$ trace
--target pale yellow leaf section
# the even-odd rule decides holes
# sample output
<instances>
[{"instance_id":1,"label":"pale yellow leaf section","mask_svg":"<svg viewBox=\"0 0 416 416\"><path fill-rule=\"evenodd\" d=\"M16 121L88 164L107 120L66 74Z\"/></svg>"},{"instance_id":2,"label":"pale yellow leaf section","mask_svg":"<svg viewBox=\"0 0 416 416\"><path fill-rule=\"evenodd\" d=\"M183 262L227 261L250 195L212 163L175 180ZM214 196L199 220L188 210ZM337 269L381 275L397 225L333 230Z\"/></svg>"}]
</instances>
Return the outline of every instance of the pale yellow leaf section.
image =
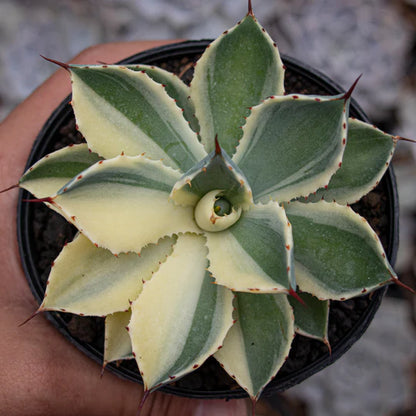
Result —
<instances>
[{"instance_id":1,"label":"pale yellow leaf section","mask_svg":"<svg viewBox=\"0 0 416 416\"><path fill-rule=\"evenodd\" d=\"M350 290L343 290L341 294L334 291L329 288L318 279L306 268L299 262L294 261L296 281L300 289L302 292L313 293L319 300L334 300L343 301L347 299L362 295L362 289ZM374 289L374 287L370 287L365 290L369 291Z\"/></svg>"},{"instance_id":2,"label":"pale yellow leaf section","mask_svg":"<svg viewBox=\"0 0 416 416\"><path fill-rule=\"evenodd\" d=\"M130 337L128 333L127 328L131 315L131 310L124 312L118 312L107 316L105 320L105 333L104 356L104 365L110 362L120 360L133 358Z\"/></svg>"},{"instance_id":3,"label":"pale yellow leaf section","mask_svg":"<svg viewBox=\"0 0 416 416\"><path fill-rule=\"evenodd\" d=\"M297 214L298 212L305 217L309 217L313 221L317 222L321 217L321 223L339 228L340 234L344 231L351 232L351 229L345 221L340 221L344 218L348 220L357 227L355 233L361 232L363 236L367 233L368 239L368 245L371 245L389 271L392 278L397 278L396 274L385 255L383 246L377 235L366 220L354 211L348 206L341 205L335 202L329 203L325 201L321 201L311 204L306 204L298 202L290 202L290 214ZM312 294L321 300L342 300L349 299L356 296L360 296L363 292L361 287L353 290L343 290L341 294L333 291L328 287L306 268L302 264L295 260L295 277L300 290ZM368 292L378 286L369 286L365 288ZM331 212L327 209L331 206ZM305 210L306 205L309 209Z\"/></svg>"},{"instance_id":4,"label":"pale yellow leaf section","mask_svg":"<svg viewBox=\"0 0 416 416\"><path fill-rule=\"evenodd\" d=\"M47 177L46 174L44 176L33 179L31 178L27 179L32 171L37 169L41 166L48 163L52 164L56 161L60 161L65 154L69 155L78 153L83 151L88 152L88 148L86 143L70 146L64 148L48 154L38 161L27 170L20 180L20 187L27 190L38 198L44 198L53 195L63 186L72 179L74 175L70 176L65 176L59 177L55 176Z\"/></svg>"},{"instance_id":5,"label":"pale yellow leaf section","mask_svg":"<svg viewBox=\"0 0 416 416\"><path fill-rule=\"evenodd\" d=\"M85 83L73 72L71 72L72 79L73 105L78 127L86 138L91 149L107 159L115 157L123 152L127 155L133 156L145 153L151 159L163 159L164 163L174 168L179 167L175 161L150 137L141 129L139 125L134 123L110 104ZM174 128L176 132L181 134L189 149L197 160L201 159L207 154L183 116L182 111L168 95L163 87L141 71L133 71L125 67L110 66L114 71L118 71L127 78L137 81L136 88L142 94L148 102L148 106L155 110L160 118ZM97 72L104 69L96 68Z\"/></svg>"},{"instance_id":6,"label":"pale yellow leaf section","mask_svg":"<svg viewBox=\"0 0 416 416\"><path fill-rule=\"evenodd\" d=\"M210 261L209 269L218 284L225 286L235 291L248 292L277 293L283 292L287 293L287 289L280 285L268 276L264 271L244 249L230 231L225 230L219 233L206 233L207 243L209 250L208 257Z\"/></svg>"},{"instance_id":7,"label":"pale yellow leaf section","mask_svg":"<svg viewBox=\"0 0 416 416\"><path fill-rule=\"evenodd\" d=\"M281 202L285 202L302 196L306 196L328 185L331 178L341 165L345 147L345 143L342 142L342 138L347 136L347 115L344 110L339 122L340 129L338 142L336 144L336 148L329 146L321 152L318 159L314 160L310 160L308 164L300 166L298 170L278 183L271 182L269 188L263 190L255 195L256 202L261 202L266 203L272 199ZM273 107L276 103L297 100L307 102L311 102L317 99L321 101L334 101L333 96L326 98L319 96L292 94L293 95L270 97L251 109L251 113L246 123L242 128L244 133L242 138L239 143L235 154L232 159L237 165L242 164L245 157L249 157L254 148L265 145L259 142L262 137L261 135L256 135L256 131L264 122L267 108ZM323 168L319 171L315 167L322 163ZM315 175L310 175L310 172L316 170ZM332 161L329 164L325 162L327 160ZM256 192L253 185L253 192Z\"/></svg>"},{"instance_id":8,"label":"pale yellow leaf section","mask_svg":"<svg viewBox=\"0 0 416 416\"><path fill-rule=\"evenodd\" d=\"M186 234L179 236L173 252L150 281L145 284L141 295L132 305L132 317L129 328L134 353L144 381L145 389L149 390L164 381L160 381L177 360L184 348L192 322L192 318L196 309L203 281L205 277L207 264L205 240L202 236L198 236ZM191 369L187 369L184 373L191 371Z\"/></svg>"},{"instance_id":9,"label":"pale yellow leaf section","mask_svg":"<svg viewBox=\"0 0 416 416\"><path fill-rule=\"evenodd\" d=\"M148 280L172 251L172 246L175 242L175 238L165 238L156 245L150 245L143 250L140 257L137 253L120 254L117 258L108 250L96 247L81 233L76 238L64 248L53 264L49 278L45 297L41 306L41 310L57 310L86 315L104 316L115 312L129 310L131 300L135 300L142 290L143 282Z\"/></svg>"},{"instance_id":10,"label":"pale yellow leaf section","mask_svg":"<svg viewBox=\"0 0 416 416\"><path fill-rule=\"evenodd\" d=\"M60 194L54 199L54 203L76 227L92 241L99 246L108 249L115 254L132 251L139 253L146 245L157 242L160 238L183 232L191 232L200 233L201 231L195 223L193 216L193 207L184 207L175 205L169 198L169 193L160 190L108 182L73 189L69 192Z\"/></svg>"},{"instance_id":11,"label":"pale yellow leaf section","mask_svg":"<svg viewBox=\"0 0 416 416\"><path fill-rule=\"evenodd\" d=\"M284 326L287 332L286 337L287 341L283 341L284 345L278 354L275 348L278 347L273 344L266 345L262 352L265 354L269 354L273 364L268 363L266 368L260 368L261 372L264 372L264 379L268 381L259 388L254 385L253 376L250 371L250 365L245 336L241 326L239 318L228 333L224 341L223 348L217 351L214 355L216 359L232 378L245 390L246 390L252 399L257 400L266 385L277 373L284 363L289 354L294 333L293 323L294 319L293 312L285 295L278 294L274 296L275 301L279 306L280 313L283 318L279 329L276 328L276 323L272 321L274 317L270 316L270 327L261 329L271 331L283 331ZM253 365L258 365L263 362L268 362L262 356L255 363L251 363L251 371L253 371ZM264 339L259 338L256 342L260 344L265 343ZM291 324L288 328L284 318L289 320ZM250 320L249 316L246 320Z\"/></svg>"},{"instance_id":12,"label":"pale yellow leaf section","mask_svg":"<svg viewBox=\"0 0 416 416\"><path fill-rule=\"evenodd\" d=\"M221 364L224 369L234 378L243 389L253 396L254 391L251 379L244 341L244 336L239 322L238 320L230 329L224 341L224 347L216 352L214 356Z\"/></svg>"},{"instance_id":13,"label":"pale yellow leaf section","mask_svg":"<svg viewBox=\"0 0 416 416\"><path fill-rule=\"evenodd\" d=\"M72 178L60 178L55 177L51 178L41 178L29 181L24 183L19 186L25 189L31 193L38 198L45 198L49 196L53 195L64 185Z\"/></svg>"}]
</instances>

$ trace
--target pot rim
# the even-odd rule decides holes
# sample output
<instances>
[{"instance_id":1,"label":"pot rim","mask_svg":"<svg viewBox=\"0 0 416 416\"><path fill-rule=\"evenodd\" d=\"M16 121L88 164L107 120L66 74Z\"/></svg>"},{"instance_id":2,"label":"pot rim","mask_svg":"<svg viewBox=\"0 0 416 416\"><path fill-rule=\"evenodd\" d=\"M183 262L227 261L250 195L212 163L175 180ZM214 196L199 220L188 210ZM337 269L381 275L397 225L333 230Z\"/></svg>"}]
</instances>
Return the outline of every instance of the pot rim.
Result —
<instances>
[{"instance_id":1,"label":"pot rim","mask_svg":"<svg viewBox=\"0 0 416 416\"><path fill-rule=\"evenodd\" d=\"M374 292L370 304L361 318L332 348L332 354L326 354L313 361L304 367L285 376L279 378L277 385L267 386L264 391L265 395L285 390L297 384L331 364L341 357L361 336L366 330L380 305L388 287L384 287ZM21 188L19 193L17 213L17 234L22 265L31 290L38 303L42 302L44 290L41 284L34 261L31 255L30 237L28 228L29 218L29 204L24 204L23 200L29 198L29 193ZM117 64L130 64L162 62L163 60L190 55L200 54L212 40L208 39L181 42L161 46L138 53L122 60ZM70 105L71 95L68 95L53 112L40 131L34 143L25 168L26 170L45 153L48 140L57 132L59 121L66 120L73 116L72 109ZM389 205L389 217L390 231L388 237L386 253L390 262L393 266L396 260L398 245L399 209L396 180L392 166L390 165L381 182L384 181ZM282 59L285 65L292 71L313 82L330 94L336 94L344 92L343 88L321 72L291 57L282 54ZM180 396L196 398L240 398L247 397L247 393L241 388L234 390L205 391L187 389L176 386L166 385L159 390ZM67 328L65 322L60 314L55 312L45 312L47 319L73 344L80 350L98 363L102 365L102 353L90 344L74 338ZM128 369L121 369L112 363L105 366L112 372L122 378L137 382L139 378L137 373ZM368 122L367 116L355 100L351 99L350 115Z\"/></svg>"}]
</instances>

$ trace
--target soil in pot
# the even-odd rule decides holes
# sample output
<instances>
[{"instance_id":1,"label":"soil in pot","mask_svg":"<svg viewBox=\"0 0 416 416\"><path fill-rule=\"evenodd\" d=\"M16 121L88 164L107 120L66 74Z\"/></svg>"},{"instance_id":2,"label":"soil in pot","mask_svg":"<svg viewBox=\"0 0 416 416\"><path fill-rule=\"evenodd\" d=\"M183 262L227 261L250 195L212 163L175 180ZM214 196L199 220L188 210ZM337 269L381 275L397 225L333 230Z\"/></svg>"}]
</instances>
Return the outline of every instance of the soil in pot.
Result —
<instances>
[{"instance_id":1,"label":"soil in pot","mask_svg":"<svg viewBox=\"0 0 416 416\"><path fill-rule=\"evenodd\" d=\"M364 332L381 302L385 289L380 289L371 295L363 296L343 302L331 302L329 321L329 340L332 347L332 356L322 342L296 335L288 359L278 374L265 391L270 393L284 390L297 383L339 358ZM77 230L65 220L42 204L26 204L21 200L28 195L22 191L19 202L19 236L23 263L33 292L38 301L42 298L52 262L57 256L66 242L71 241ZM397 243L397 224L393 210L398 201L394 191L394 176L391 171L383 179L377 188L352 207L366 218L379 236L390 260L394 260ZM246 393L225 372L214 359L210 358L196 371L161 389L171 393L193 397L245 397ZM48 318L77 346L97 361L102 362L104 339L104 318L84 317L62 313L47 313ZM122 63L144 63L157 65L180 76L187 83L191 82L194 64L209 41L186 42L180 46L172 45L136 55ZM67 145L84 141L77 128L67 99L48 122L35 145L28 166L44 155ZM315 73L302 69L296 61L286 58L285 63L287 67L285 82L286 91L307 94L334 94L342 91L324 77L319 78ZM137 381L140 377L135 360L109 364L110 370L126 378ZM365 120L365 114L354 104L349 114Z\"/></svg>"}]
</instances>

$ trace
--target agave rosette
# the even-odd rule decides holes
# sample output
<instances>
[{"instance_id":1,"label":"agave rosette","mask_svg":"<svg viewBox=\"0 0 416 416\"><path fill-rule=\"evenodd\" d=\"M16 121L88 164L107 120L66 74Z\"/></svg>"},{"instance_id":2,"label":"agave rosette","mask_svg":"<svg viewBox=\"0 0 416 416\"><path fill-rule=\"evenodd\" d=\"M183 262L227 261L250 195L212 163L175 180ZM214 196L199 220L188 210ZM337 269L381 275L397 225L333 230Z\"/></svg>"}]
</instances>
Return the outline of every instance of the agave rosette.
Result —
<instances>
[{"instance_id":1,"label":"agave rosette","mask_svg":"<svg viewBox=\"0 0 416 416\"><path fill-rule=\"evenodd\" d=\"M284 95L284 68L276 46L251 13L213 42L198 61L190 88L172 73L151 66L68 65L74 89L72 102L78 127L88 143L64 148L41 159L20 179L20 185L44 201L80 230L73 241L66 245L54 263L40 310L58 310L84 315L106 316L105 362L135 357L147 392L197 369L212 354L254 400L286 360L295 331L327 342L328 300L348 299L397 279L377 237L366 221L347 206L369 192L379 181L389 163L396 140L372 126L348 117L350 93L328 96ZM289 296L297 290L307 308Z\"/></svg>"}]
</instances>

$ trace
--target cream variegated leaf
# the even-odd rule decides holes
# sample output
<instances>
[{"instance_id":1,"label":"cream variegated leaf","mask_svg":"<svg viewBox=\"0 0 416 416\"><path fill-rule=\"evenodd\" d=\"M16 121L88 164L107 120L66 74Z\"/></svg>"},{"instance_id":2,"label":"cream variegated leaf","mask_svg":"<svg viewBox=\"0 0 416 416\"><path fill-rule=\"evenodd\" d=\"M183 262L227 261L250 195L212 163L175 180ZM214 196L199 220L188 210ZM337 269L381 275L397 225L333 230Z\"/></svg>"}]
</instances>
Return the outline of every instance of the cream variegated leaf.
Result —
<instances>
[{"instance_id":1,"label":"cream variegated leaf","mask_svg":"<svg viewBox=\"0 0 416 416\"><path fill-rule=\"evenodd\" d=\"M82 234L78 234L74 241L66 245L53 264L49 277L46 292L39 310L53 310L69 312L83 315L104 316L115 312L129 310L131 300L135 300L142 290L143 281L148 280L172 252L172 247L175 242L175 238L166 238L143 249L141 255L134 253L124 253L116 257L108 250L97 247Z\"/></svg>"},{"instance_id":2,"label":"cream variegated leaf","mask_svg":"<svg viewBox=\"0 0 416 416\"><path fill-rule=\"evenodd\" d=\"M258 399L264 387L276 374L287 358L294 335L294 322L293 313L285 295L237 293L235 302L237 314L237 320L226 336L223 346L214 356L228 373L247 391L252 398Z\"/></svg>"},{"instance_id":3,"label":"cream variegated leaf","mask_svg":"<svg viewBox=\"0 0 416 416\"><path fill-rule=\"evenodd\" d=\"M131 316L131 310L123 312L116 312L106 316L105 323L104 359L103 364L104 366L111 362L121 360L134 358L132 351L131 341L127 329Z\"/></svg>"},{"instance_id":4,"label":"cream variegated leaf","mask_svg":"<svg viewBox=\"0 0 416 416\"><path fill-rule=\"evenodd\" d=\"M90 152L86 144L79 144L77 145L69 146L49 154L45 156L28 169L19 181L19 186L29 191L38 198L44 198L55 194L62 187L74 177L84 170L101 160L101 159L96 153Z\"/></svg>"},{"instance_id":5,"label":"cream variegated leaf","mask_svg":"<svg viewBox=\"0 0 416 416\"><path fill-rule=\"evenodd\" d=\"M232 314L232 292L227 288L213 284L209 274L206 270L207 264L205 240L202 236L186 234L178 237L173 253L145 285L142 293L132 305L132 315L129 328L134 353L144 381L145 390L153 390L162 385L182 376L198 367L222 345L223 340L233 321Z\"/></svg>"},{"instance_id":6,"label":"cream variegated leaf","mask_svg":"<svg viewBox=\"0 0 416 416\"><path fill-rule=\"evenodd\" d=\"M348 134L347 145L344 154L341 168L333 175L326 189L320 189L314 194L309 195L308 202L314 202L323 199L329 202L335 201L340 204L345 205L355 203L374 188L380 181L389 166L397 141L395 137L385 133L373 126L358 120L350 118L348 124Z\"/></svg>"},{"instance_id":7,"label":"cream variegated leaf","mask_svg":"<svg viewBox=\"0 0 416 416\"><path fill-rule=\"evenodd\" d=\"M348 110L349 102L343 95L333 97L296 95L290 95L282 97L272 97L254 108L243 129L244 133L233 159L246 176L251 187L255 201L266 202L273 198L282 203L301 196L306 196L327 185L331 177L341 166L343 154L346 143Z\"/></svg>"},{"instance_id":8,"label":"cream variegated leaf","mask_svg":"<svg viewBox=\"0 0 416 416\"><path fill-rule=\"evenodd\" d=\"M159 161L153 161L141 156L136 157L120 156L113 159L102 161L94 165L72 181L53 198L53 204L63 211L78 229L97 245L108 249L114 253L133 251L138 253L148 244L157 242L160 238L182 232L200 232L193 219L193 207L183 207L175 205L169 198L169 194L173 185L181 177L179 172L165 166Z\"/></svg>"},{"instance_id":9,"label":"cream variegated leaf","mask_svg":"<svg viewBox=\"0 0 416 416\"><path fill-rule=\"evenodd\" d=\"M174 99L179 108L183 109L183 114L185 118L189 123L194 132L199 132L199 124L197 119L195 116L195 108L192 100L190 96L190 89L177 75L156 66L142 65L127 65L127 68L137 72L138 71L144 71L154 81L164 86L167 93L170 97Z\"/></svg>"},{"instance_id":10,"label":"cream variegated leaf","mask_svg":"<svg viewBox=\"0 0 416 416\"><path fill-rule=\"evenodd\" d=\"M286 292L296 288L293 265L293 250L292 231L284 211L276 202L271 201L265 205L260 204L252 205L248 211L244 212L236 223L226 230L219 233L206 233L207 245L209 249L208 257L210 261L209 269L217 283L238 291L267 293Z\"/></svg>"},{"instance_id":11,"label":"cream variegated leaf","mask_svg":"<svg viewBox=\"0 0 416 416\"><path fill-rule=\"evenodd\" d=\"M328 335L328 330L329 308L330 302L327 300L320 300L311 294L304 292L300 292L298 295L302 302L292 296L288 298L289 302L292 306L295 318L295 331L301 335L311 338L320 340L329 346Z\"/></svg>"},{"instance_id":12,"label":"cream variegated leaf","mask_svg":"<svg viewBox=\"0 0 416 416\"><path fill-rule=\"evenodd\" d=\"M300 290L312 294L322 300L326 299L343 300L368 292L391 281L397 277L387 259L380 241L365 219L357 214L349 207L321 201L316 203L310 203L292 202L285 207L286 213L293 227L294 253L296 280Z\"/></svg>"},{"instance_id":13,"label":"cream variegated leaf","mask_svg":"<svg viewBox=\"0 0 416 416\"><path fill-rule=\"evenodd\" d=\"M251 189L244 175L226 153L218 145L216 150L212 152L198 163L194 167L184 174L178 182L174 186L171 193L171 198L175 203L186 206L189 205L193 206L206 194L214 189L221 190L223 196L235 207L240 207L245 210L251 205L253 201Z\"/></svg>"},{"instance_id":14,"label":"cream variegated leaf","mask_svg":"<svg viewBox=\"0 0 416 416\"><path fill-rule=\"evenodd\" d=\"M277 48L270 37L261 27L254 16L248 14L242 21L231 29L225 32L211 44L196 65L194 77L191 84L191 95L195 103L196 113L201 128L200 135L208 153L214 150L216 136L226 152L231 156L235 153L235 148L241 135L241 127L245 122L245 118L250 112L249 107L256 105L269 96L284 93L283 79L284 75L284 68Z\"/></svg>"},{"instance_id":15,"label":"cream variegated leaf","mask_svg":"<svg viewBox=\"0 0 416 416\"><path fill-rule=\"evenodd\" d=\"M72 103L78 127L85 137L90 148L105 158L112 158L122 153L133 156L145 153L150 159L162 159L166 165L186 171L207 154L183 116L182 111L166 92L164 86L154 81L143 71L135 72L125 67L115 66L79 66L71 65L70 70L73 83L73 98Z\"/></svg>"}]
</instances>

